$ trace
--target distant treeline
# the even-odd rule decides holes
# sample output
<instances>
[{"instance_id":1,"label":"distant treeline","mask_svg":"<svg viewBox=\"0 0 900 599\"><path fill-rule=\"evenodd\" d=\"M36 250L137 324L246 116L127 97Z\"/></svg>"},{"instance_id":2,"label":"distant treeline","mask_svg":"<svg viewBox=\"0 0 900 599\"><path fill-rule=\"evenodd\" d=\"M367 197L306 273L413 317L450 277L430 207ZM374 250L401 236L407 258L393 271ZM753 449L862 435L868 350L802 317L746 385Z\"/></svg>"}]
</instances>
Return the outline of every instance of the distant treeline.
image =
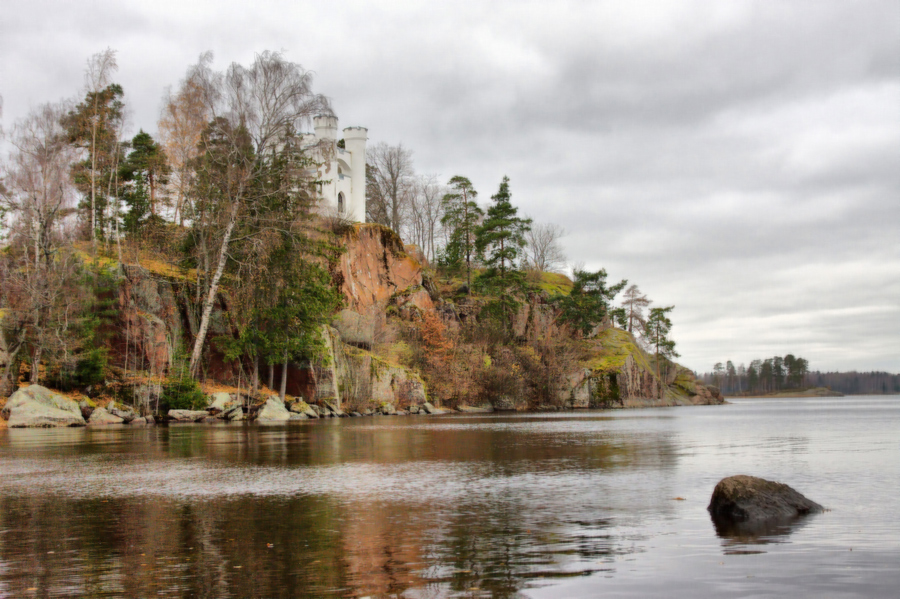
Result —
<instances>
[{"instance_id":1,"label":"distant treeline","mask_svg":"<svg viewBox=\"0 0 900 599\"><path fill-rule=\"evenodd\" d=\"M854 371L846 372L820 372L816 371L807 375L808 386L817 387L826 387L845 394L900 394L900 374L893 374L886 372L858 372Z\"/></svg>"},{"instance_id":2,"label":"distant treeline","mask_svg":"<svg viewBox=\"0 0 900 599\"><path fill-rule=\"evenodd\" d=\"M713 371L698 376L705 384L718 386L724 395L755 394L764 394L818 387L826 387L845 394L889 394L900 393L900 374L893 374L886 372L810 372L807 359L787 353L784 357L777 356L767 359L758 359L751 361L749 367L742 364L736 367L731 360L714 364Z\"/></svg>"},{"instance_id":3,"label":"distant treeline","mask_svg":"<svg viewBox=\"0 0 900 599\"><path fill-rule=\"evenodd\" d=\"M799 389L806 386L806 377L809 373L808 361L804 358L789 354L765 359L754 359L748 367L742 364L736 367L731 360L715 363L712 372L703 373L701 377L705 384L716 385L726 396L744 393L769 393L791 389Z\"/></svg>"}]
</instances>

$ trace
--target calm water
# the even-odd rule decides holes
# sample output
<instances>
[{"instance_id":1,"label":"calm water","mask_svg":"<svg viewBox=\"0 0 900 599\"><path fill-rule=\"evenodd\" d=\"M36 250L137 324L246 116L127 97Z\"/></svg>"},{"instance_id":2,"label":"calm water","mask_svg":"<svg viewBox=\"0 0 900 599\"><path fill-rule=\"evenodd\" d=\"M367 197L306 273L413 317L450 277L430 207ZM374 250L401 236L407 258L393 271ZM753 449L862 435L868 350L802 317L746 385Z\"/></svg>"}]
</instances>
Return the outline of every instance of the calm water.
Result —
<instances>
[{"instance_id":1,"label":"calm water","mask_svg":"<svg viewBox=\"0 0 900 599\"><path fill-rule=\"evenodd\" d=\"M726 406L542 415L365 418L294 423L282 426L235 425L45 430L0 430L0 597L267 597L271 596L402 597L676 597L897 597L900 592L900 398L861 397L840 399L737 400ZM739 472L784 481L831 510L791 526L738 537L718 534L705 509L717 480Z\"/></svg>"}]
</instances>

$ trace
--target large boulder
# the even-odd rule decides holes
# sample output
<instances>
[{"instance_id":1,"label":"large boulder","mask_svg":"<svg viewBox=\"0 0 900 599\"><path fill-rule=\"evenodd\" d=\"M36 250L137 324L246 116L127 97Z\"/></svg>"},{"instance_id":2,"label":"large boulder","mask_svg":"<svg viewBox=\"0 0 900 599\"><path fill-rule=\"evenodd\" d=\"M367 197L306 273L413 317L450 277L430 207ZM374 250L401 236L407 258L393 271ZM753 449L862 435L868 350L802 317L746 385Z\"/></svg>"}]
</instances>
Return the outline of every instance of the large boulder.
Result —
<instances>
[{"instance_id":1,"label":"large boulder","mask_svg":"<svg viewBox=\"0 0 900 599\"><path fill-rule=\"evenodd\" d=\"M210 397L210 402L207 409L213 409L222 412L229 410L237 401L232 394L225 392L215 392Z\"/></svg>"},{"instance_id":2,"label":"large boulder","mask_svg":"<svg viewBox=\"0 0 900 599\"><path fill-rule=\"evenodd\" d=\"M808 499L788 485L747 475L737 475L722 479L714 489L708 509L714 520L748 523L761 522L768 520L788 520L803 515L824 511L822 506Z\"/></svg>"},{"instance_id":3,"label":"large boulder","mask_svg":"<svg viewBox=\"0 0 900 599\"><path fill-rule=\"evenodd\" d=\"M110 414L121 419L126 423L130 423L139 416L131 407L114 402L110 402L110 404L106 406L106 411Z\"/></svg>"},{"instance_id":4,"label":"large boulder","mask_svg":"<svg viewBox=\"0 0 900 599\"><path fill-rule=\"evenodd\" d=\"M290 414L286 408L284 403L278 396L273 396L268 398L266 402L259 411L257 418L257 422L282 422L290 420Z\"/></svg>"},{"instance_id":5,"label":"large boulder","mask_svg":"<svg viewBox=\"0 0 900 599\"><path fill-rule=\"evenodd\" d=\"M94 409L88 421L88 424L93 425L122 424L124 422L123 418L112 414L105 408L102 407Z\"/></svg>"},{"instance_id":6,"label":"large boulder","mask_svg":"<svg viewBox=\"0 0 900 599\"><path fill-rule=\"evenodd\" d=\"M86 422L83 417L78 403L71 399L53 392L40 385L31 385L15 392L9 399L6 406L3 410L3 417L8 420L8 426L12 428L35 427L85 426Z\"/></svg>"}]
</instances>

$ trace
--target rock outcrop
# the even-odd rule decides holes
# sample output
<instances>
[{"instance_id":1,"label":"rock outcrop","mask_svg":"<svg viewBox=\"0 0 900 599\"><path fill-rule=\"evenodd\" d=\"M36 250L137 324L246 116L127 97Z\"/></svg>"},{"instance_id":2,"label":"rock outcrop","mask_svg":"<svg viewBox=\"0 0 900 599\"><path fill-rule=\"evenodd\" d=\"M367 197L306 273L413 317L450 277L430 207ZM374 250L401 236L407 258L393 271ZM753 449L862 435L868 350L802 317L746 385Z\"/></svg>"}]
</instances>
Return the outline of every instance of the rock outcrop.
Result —
<instances>
[{"instance_id":1,"label":"rock outcrop","mask_svg":"<svg viewBox=\"0 0 900 599\"><path fill-rule=\"evenodd\" d=\"M734 522L758 522L768 520L785 520L812 513L823 511L823 507L785 484L745 475L736 475L721 480L714 489L708 509L713 519Z\"/></svg>"},{"instance_id":2,"label":"rock outcrop","mask_svg":"<svg viewBox=\"0 0 900 599\"><path fill-rule=\"evenodd\" d=\"M9 428L40 427L55 427L84 426L86 423L83 417L78 403L71 399L39 385L32 385L18 390L10 397L1 414L8 422Z\"/></svg>"},{"instance_id":3,"label":"rock outcrop","mask_svg":"<svg viewBox=\"0 0 900 599\"><path fill-rule=\"evenodd\" d=\"M119 300L123 329L127 338L123 340L128 346L129 351L135 353L139 361L145 363L152 374L162 374L167 372L172 360L174 349L182 339L182 330L178 307L172 283L165 279L151 276L150 272L138 266L121 265L122 282L119 293Z\"/></svg>"},{"instance_id":4,"label":"rock outcrop","mask_svg":"<svg viewBox=\"0 0 900 599\"><path fill-rule=\"evenodd\" d=\"M411 302L419 309L433 309L434 305L424 286L422 263L409 254L399 236L389 228L376 224L356 224L346 235L346 251L341 255L337 269L336 277L349 309L360 314L370 314L384 309L392 300L400 306Z\"/></svg>"},{"instance_id":5,"label":"rock outcrop","mask_svg":"<svg viewBox=\"0 0 900 599\"><path fill-rule=\"evenodd\" d=\"M667 360L662 361L659 369L661 378L657 379L655 359L641 348L629 332L613 327L607 327L588 340L590 359L571 372L567 378L568 385L563 390L560 399L568 408L625 408L712 404L725 401L717 389L706 387L688 369Z\"/></svg>"}]
</instances>

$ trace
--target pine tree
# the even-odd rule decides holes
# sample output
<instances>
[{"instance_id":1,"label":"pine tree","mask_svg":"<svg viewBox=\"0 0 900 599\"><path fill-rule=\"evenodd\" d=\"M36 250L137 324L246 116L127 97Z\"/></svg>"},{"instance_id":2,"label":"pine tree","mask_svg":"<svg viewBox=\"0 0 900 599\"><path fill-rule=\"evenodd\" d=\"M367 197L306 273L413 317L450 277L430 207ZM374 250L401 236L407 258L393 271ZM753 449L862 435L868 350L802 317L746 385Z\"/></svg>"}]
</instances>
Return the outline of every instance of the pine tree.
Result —
<instances>
[{"instance_id":1,"label":"pine tree","mask_svg":"<svg viewBox=\"0 0 900 599\"><path fill-rule=\"evenodd\" d=\"M517 267L526 245L525 233L530 230L531 219L517 217L518 209L511 204L511 195L509 189L509 178L504 175L497 193L491 197L493 203L488 209L485 220L476 230L475 249L482 258L488 270L478 279L481 283L503 296L508 296L511 288L524 282L524 275Z\"/></svg>"},{"instance_id":2,"label":"pine tree","mask_svg":"<svg viewBox=\"0 0 900 599\"><path fill-rule=\"evenodd\" d=\"M88 92L83 102L79 104L61 120L66 130L69 143L86 151L86 158L72 166L72 172L75 185L85 198L79 207L85 220L91 226L91 239L95 240L105 227L105 215L110 193L122 156L122 146L118 138L124 114L123 89L119 84L112 84L100 90Z\"/></svg>"},{"instance_id":3,"label":"pine tree","mask_svg":"<svg viewBox=\"0 0 900 599\"><path fill-rule=\"evenodd\" d=\"M477 193L469 179L461 176L454 176L448 183L454 191L445 195L442 201L444 212L441 223L450 230L449 239L441 261L443 265L453 269L458 269L465 265L467 287L471 293L471 275L472 261L475 254L475 234L477 226L484 213L475 200Z\"/></svg>"},{"instance_id":4,"label":"pine tree","mask_svg":"<svg viewBox=\"0 0 900 599\"><path fill-rule=\"evenodd\" d=\"M623 280L616 284L608 287L606 281L607 274L604 268L594 272L584 271L576 269L573 273L574 278L573 287L568 295L557 296L554 301L560 309L560 320L569 324L575 329L585 336L589 335L593 329L603 321L604 317L611 314L610 304L613 299L627 284L627 280Z\"/></svg>"},{"instance_id":5,"label":"pine tree","mask_svg":"<svg viewBox=\"0 0 900 599\"><path fill-rule=\"evenodd\" d=\"M663 308L651 308L646 328L647 336L651 346L655 349L657 379L659 383L659 398L662 399L662 390L663 384L660 375L660 365L661 359L668 359L680 356L675 350L675 342L667 337L673 325L667 314L673 310L675 306L671 306Z\"/></svg>"},{"instance_id":6,"label":"pine tree","mask_svg":"<svg viewBox=\"0 0 900 599\"><path fill-rule=\"evenodd\" d=\"M158 192L159 188L167 183L171 169L167 163L166 156L161 146L146 132L140 130L132 140L131 145L132 149L123 163L120 172L123 182L136 181L140 178L140 183L145 187L148 194L146 199L149 212L152 216L157 216Z\"/></svg>"}]
</instances>

